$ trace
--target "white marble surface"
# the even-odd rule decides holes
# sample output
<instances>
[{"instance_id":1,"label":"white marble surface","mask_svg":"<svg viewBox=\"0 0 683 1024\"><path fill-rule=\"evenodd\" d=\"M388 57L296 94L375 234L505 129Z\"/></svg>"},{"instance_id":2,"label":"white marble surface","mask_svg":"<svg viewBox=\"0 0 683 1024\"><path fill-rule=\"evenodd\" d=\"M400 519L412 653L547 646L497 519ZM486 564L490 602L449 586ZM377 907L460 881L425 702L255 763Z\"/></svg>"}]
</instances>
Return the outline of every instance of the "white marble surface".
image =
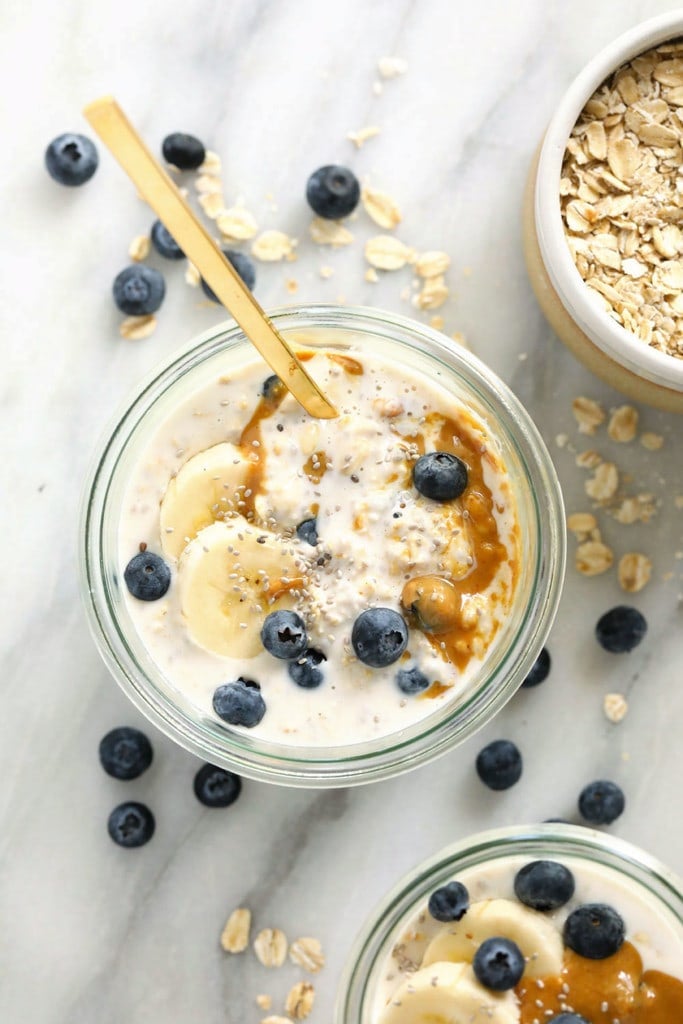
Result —
<instances>
[{"instance_id":1,"label":"white marble surface","mask_svg":"<svg viewBox=\"0 0 683 1024\"><path fill-rule=\"evenodd\" d=\"M5 1024L214 1024L259 1022L255 993L282 995L294 972L268 972L251 957L229 959L218 950L218 933L230 908L246 902L258 924L321 937L329 955L311 1024L329 1021L338 973L367 910L407 868L448 842L484 827L574 813L577 792L589 779L608 775L623 785L629 804L612 831L642 845L683 873L683 833L680 805L683 634L681 630L681 513L672 497L683 490L679 419L643 409L642 423L667 439L660 454L600 441L642 489L651 489L664 499L657 521L645 527L606 524L605 534L618 551L644 549L654 560L654 582L632 601L647 615L651 631L631 656L608 656L591 635L598 614L623 599L613 574L587 581L570 570L552 641L553 675L539 690L520 692L493 724L458 750L408 777L353 791L297 793L247 782L239 803L226 812L203 810L190 791L196 761L150 728L156 754L153 768L136 783L120 784L101 773L95 752L101 735L114 725L141 722L106 672L87 631L76 577L75 546L81 483L101 429L138 379L182 342L221 317L183 284L182 269L168 266L169 293L154 337L137 343L120 340L109 290L132 238L153 220L111 159L103 154L97 176L83 190L64 190L47 178L41 157L48 140L63 130L84 130L83 103L114 91L154 147L169 130L192 130L223 156L228 197L243 196L263 227L280 227L301 238L298 263L259 267L258 297L266 307L293 301L284 282L295 277L303 301L346 300L407 312L401 293L410 273L364 283L361 242L372 230L359 218L354 248L322 255L309 240L302 191L309 171L328 161L345 162L399 199L405 215L399 235L418 248L445 248L452 256L451 297L440 313L517 391L551 443L570 510L586 508L581 472L553 440L562 431L578 442L569 402L582 393L616 406L620 397L574 362L545 325L530 291L520 256L520 197L527 164L562 88L600 45L639 20L673 6L660 0L454 3L450 0L331 3L327 0L162 3L4 2L0 54L4 106L2 302L3 341L9 364L3 376L3 661L0 724L0 1020ZM474 778L473 759L485 741L502 735L517 740L526 759L523 779L506 794L491 794ZM145 849L124 852L109 841L104 825L110 808L124 798L147 800L157 816L157 834ZM410 71L373 94L377 58L391 53L406 58ZM608 690L626 693L631 709L620 726L609 724L600 708ZM375 123L382 132L357 153L345 133ZM336 268L329 281L317 274L323 262Z\"/></svg>"}]
</instances>

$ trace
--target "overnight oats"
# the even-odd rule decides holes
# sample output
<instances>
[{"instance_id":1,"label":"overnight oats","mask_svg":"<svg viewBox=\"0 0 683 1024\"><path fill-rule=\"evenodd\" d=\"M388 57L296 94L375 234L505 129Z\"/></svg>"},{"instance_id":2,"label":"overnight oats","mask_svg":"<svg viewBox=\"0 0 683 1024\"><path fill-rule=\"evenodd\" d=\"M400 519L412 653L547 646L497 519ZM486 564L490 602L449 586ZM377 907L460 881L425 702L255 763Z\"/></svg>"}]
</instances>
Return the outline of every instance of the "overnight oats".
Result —
<instances>
[{"instance_id":1,"label":"overnight oats","mask_svg":"<svg viewBox=\"0 0 683 1024\"><path fill-rule=\"evenodd\" d=\"M683 1019L683 897L678 880L635 848L581 828L546 826L535 832L509 829L473 837L414 874L380 911L379 919L363 937L361 951L342 988L336 1024L485 1024L672 1024Z\"/></svg>"},{"instance_id":2,"label":"overnight oats","mask_svg":"<svg viewBox=\"0 0 683 1024\"><path fill-rule=\"evenodd\" d=\"M511 691L521 681L549 626L561 578L562 548L545 550L529 508L542 518L527 467L496 413L447 364L429 368L430 354L392 341L401 326L342 310L328 312L328 328L303 324L290 337L301 360L340 413L331 421L311 418L239 336L229 346L203 344L210 352L135 417L134 438L122 445L103 508L118 624L143 671L163 680L164 694L218 738L211 757L234 765L234 751L269 746L281 755L324 763L331 750L348 759L407 742L477 702L492 676ZM537 621L529 622L540 574L550 570ZM551 529L562 513L553 476L541 500L551 494ZM477 364L468 356L446 352L449 361ZM517 640L516 664L505 666L505 657ZM520 641L525 628L535 635L532 643Z\"/></svg>"}]
</instances>

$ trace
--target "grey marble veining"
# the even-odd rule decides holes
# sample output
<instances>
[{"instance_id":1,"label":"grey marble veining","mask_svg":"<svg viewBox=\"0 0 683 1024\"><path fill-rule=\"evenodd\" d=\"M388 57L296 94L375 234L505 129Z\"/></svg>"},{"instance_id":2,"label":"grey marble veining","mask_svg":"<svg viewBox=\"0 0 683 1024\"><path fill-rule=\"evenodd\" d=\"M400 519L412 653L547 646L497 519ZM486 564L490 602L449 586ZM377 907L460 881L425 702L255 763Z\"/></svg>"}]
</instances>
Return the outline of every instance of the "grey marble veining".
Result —
<instances>
[{"instance_id":1,"label":"grey marble veining","mask_svg":"<svg viewBox=\"0 0 683 1024\"><path fill-rule=\"evenodd\" d=\"M361 217L351 225L357 242L346 251L320 252L307 238L308 215L301 196L308 173L323 162L343 161L397 198L405 216L397 234L416 248L444 248L452 255L451 297L440 313L521 397L552 448L570 512L587 508L573 451L554 442L564 432L581 449L569 405L581 393L617 406L621 397L591 377L552 336L531 295L521 259L519 203L529 161L561 91L591 54L623 29L672 6L659 0L566 4L489 0L471 5L441 0L333 4L325 0L166 4L6 1L0 43L5 149L0 171L4 240L0 298L6 370L2 377L3 664L0 727L0 1020L5 1024L248 1024L262 1019L253 996L269 991L277 1013L296 969L268 972L251 956L227 958L217 944L228 911L244 902L253 908L256 927L278 924L289 934L320 936L328 955L311 1024L329 1020L339 971L367 911L405 870L443 845L482 827L573 814L578 790L595 776L615 777L627 791L627 810L612 831L641 845L683 873L683 827L676 811L681 767L681 565L683 515L672 499L683 490L678 419L643 408L642 423L667 439L657 455L599 440L639 485L663 498L657 521L639 528L605 520L604 533L618 551L644 549L654 560L654 582L634 600L649 618L648 640L628 658L611 657L598 648L591 633L599 613L623 599L613 574L587 581L570 570L552 639L553 675L538 691L521 691L483 732L446 757L403 778L351 791L305 793L246 782L240 802L226 812L203 810L190 790L197 761L149 728L155 749L153 768L135 784L116 783L98 769L96 750L101 734L119 723L144 724L108 676L90 640L79 598L75 553L81 486L100 433L132 387L172 350L222 317L183 284L181 267L168 267L168 293L156 335L142 342L123 342L109 292L133 236L147 229L153 218L108 156L85 189L59 189L41 167L43 147L59 131L84 129L80 107L104 92L114 92L153 146L170 130L193 130L223 156L227 197L242 196L262 227L278 227L301 238L297 263L259 267L258 297L267 308L295 301L345 301L411 312L401 293L411 277L388 274L376 285L363 281L362 241L376 231ZM526 758L523 779L508 793L491 794L474 779L473 760L482 743L501 735L517 740ZM146 848L129 852L114 848L104 829L109 808L126 797L147 800L157 816L157 834ZM409 72L373 94L377 58L392 53L408 59ZM601 699L610 690L626 693L631 709L618 727L604 719ZM382 133L356 152L345 133L376 123ZM321 279L320 264L334 266L333 278ZM299 282L295 298L286 289L288 277Z\"/></svg>"}]
</instances>

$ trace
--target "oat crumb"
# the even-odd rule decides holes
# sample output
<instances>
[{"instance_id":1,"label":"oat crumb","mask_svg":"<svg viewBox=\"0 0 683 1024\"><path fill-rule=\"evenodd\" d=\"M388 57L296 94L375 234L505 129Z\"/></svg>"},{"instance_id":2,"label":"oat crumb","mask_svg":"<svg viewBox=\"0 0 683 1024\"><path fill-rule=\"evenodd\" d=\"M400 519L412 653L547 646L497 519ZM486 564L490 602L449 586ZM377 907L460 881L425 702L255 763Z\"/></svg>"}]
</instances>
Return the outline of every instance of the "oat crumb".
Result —
<instances>
[{"instance_id":1,"label":"oat crumb","mask_svg":"<svg viewBox=\"0 0 683 1024\"><path fill-rule=\"evenodd\" d=\"M664 443L664 440L663 436L652 432L644 432L640 438L641 445L650 451L660 450Z\"/></svg>"},{"instance_id":2,"label":"oat crumb","mask_svg":"<svg viewBox=\"0 0 683 1024\"><path fill-rule=\"evenodd\" d=\"M444 318L440 315L434 315L429 319L429 324L433 329L437 330L442 331L445 325Z\"/></svg>"},{"instance_id":3,"label":"oat crumb","mask_svg":"<svg viewBox=\"0 0 683 1024\"><path fill-rule=\"evenodd\" d=\"M347 133L347 138L359 149L370 139L380 134L380 128L374 125L370 125L364 127L357 131L352 131Z\"/></svg>"},{"instance_id":4,"label":"oat crumb","mask_svg":"<svg viewBox=\"0 0 683 1024\"><path fill-rule=\"evenodd\" d=\"M328 265L322 265L319 269L319 276L324 279L328 279L332 277L334 273L333 268Z\"/></svg>"},{"instance_id":5,"label":"oat crumb","mask_svg":"<svg viewBox=\"0 0 683 1024\"><path fill-rule=\"evenodd\" d=\"M135 262L141 262L145 260L150 253L151 243L149 235L137 235L132 241L129 247L128 253L131 260Z\"/></svg>"},{"instance_id":6,"label":"oat crumb","mask_svg":"<svg viewBox=\"0 0 683 1024\"><path fill-rule=\"evenodd\" d=\"M380 58L377 63L378 70L380 75L383 79L392 79L401 75L405 74L408 68L408 64L406 60L399 57L386 56Z\"/></svg>"},{"instance_id":7,"label":"oat crumb","mask_svg":"<svg viewBox=\"0 0 683 1024\"><path fill-rule=\"evenodd\" d=\"M371 283L377 283L379 280L379 276L375 268L371 266L366 269L364 276L365 281Z\"/></svg>"},{"instance_id":8,"label":"oat crumb","mask_svg":"<svg viewBox=\"0 0 683 1024\"><path fill-rule=\"evenodd\" d=\"M555 438L555 443L558 448L564 448L567 444L569 440L569 435L565 433L558 433Z\"/></svg>"},{"instance_id":9,"label":"oat crumb","mask_svg":"<svg viewBox=\"0 0 683 1024\"><path fill-rule=\"evenodd\" d=\"M260 1009L267 1011L272 1008L272 997L267 994L258 994L255 998L256 1003Z\"/></svg>"},{"instance_id":10,"label":"oat crumb","mask_svg":"<svg viewBox=\"0 0 683 1024\"><path fill-rule=\"evenodd\" d=\"M628 704L625 697L619 693L607 693L603 700L603 709L608 720L615 724L619 723L625 716L628 710Z\"/></svg>"}]
</instances>

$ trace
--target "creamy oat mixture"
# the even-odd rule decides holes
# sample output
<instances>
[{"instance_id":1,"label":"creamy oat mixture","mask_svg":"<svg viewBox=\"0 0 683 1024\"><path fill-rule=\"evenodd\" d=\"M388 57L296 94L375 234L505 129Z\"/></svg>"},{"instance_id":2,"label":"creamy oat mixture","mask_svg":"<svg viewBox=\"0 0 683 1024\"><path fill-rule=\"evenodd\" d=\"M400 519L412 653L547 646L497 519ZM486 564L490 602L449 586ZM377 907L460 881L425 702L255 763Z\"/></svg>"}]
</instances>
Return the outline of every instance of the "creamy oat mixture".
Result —
<instances>
[{"instance_id":1,"label":"creamy oat mixture","mask_svg":"<svg viewBox=\"0 0 683 1024\"><path fill-rule=\"evenodd\" d=\"M219 378L188 398L147 436L124 498L119 549L121 571L142 544L165 557L172 570L172 584L162 600L147 603L125 594L127 610L144 647L167 680L207 715L213 716L212 698L217 686L243 677L259 682L267 713L248 734L287 744L330 746L360 742L401 731L460 695L478 670L511 606L519 571L519 536L512 491L495 441L484 423L437 386L361 351L348 354L303 352L311 371L340 412L336 420L312 420L282 388L265 398L260 395L269 370L260 362ZM309 645L324 654L322 685L307 690L292 682L286 664L264 650L259 634L265 616L280 607L297 611L306 623ZM374 669L357 660L349 640L355 618L374 605L394 609L410 626L407 650L396 664ZM447 449L468 464L469 484L460 498L446 502L431 501L415 491L411 471L420 453ZM429 689L409 696L396 686L397 669L416 667L429 678ZM314 517L319 541L314 547L297 536L296 526Z\"/></svg>"}]
</instances>

